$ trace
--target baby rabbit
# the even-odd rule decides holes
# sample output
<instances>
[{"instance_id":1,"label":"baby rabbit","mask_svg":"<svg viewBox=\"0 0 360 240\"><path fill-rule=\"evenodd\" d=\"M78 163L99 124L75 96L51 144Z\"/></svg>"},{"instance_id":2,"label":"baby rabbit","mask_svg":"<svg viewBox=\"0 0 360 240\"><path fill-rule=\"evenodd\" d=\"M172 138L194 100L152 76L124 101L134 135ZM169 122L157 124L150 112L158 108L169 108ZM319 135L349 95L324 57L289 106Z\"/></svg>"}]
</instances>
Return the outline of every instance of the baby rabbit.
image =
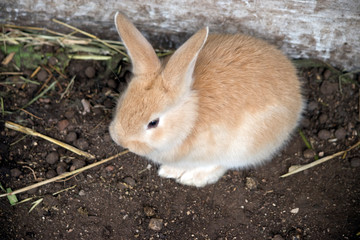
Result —
<instances>
[{"instance_id":1,"label":"baby rabbit","mask_svg":"<svg viewBox=\"0 0 360 240\"><path fill-rule=\"evenodd\" d=\"M299 122L304 106L300 83L293 65L279 50L263 41L246 35L208 34L208 28L201 29L189 39L164 63L160 61L151 45L125 16L117 12L115 19L115 24L132 62L133 77L127 88L118 101L114 117L109 128L112 139L118 144L161 165L158 174L162 177L176 179L178 183L200 187L216 182L228 169L241 168L258 165L271 158L287 141Z\"/></svg>"}]
</instances>

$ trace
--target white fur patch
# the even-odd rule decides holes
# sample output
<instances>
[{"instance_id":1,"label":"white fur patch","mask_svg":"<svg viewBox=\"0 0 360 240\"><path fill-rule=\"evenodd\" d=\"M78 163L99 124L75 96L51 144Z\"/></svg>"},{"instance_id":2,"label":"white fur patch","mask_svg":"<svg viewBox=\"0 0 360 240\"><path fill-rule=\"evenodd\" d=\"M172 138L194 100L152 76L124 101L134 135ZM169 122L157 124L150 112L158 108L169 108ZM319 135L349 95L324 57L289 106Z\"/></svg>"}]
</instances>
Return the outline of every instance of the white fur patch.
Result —
<instances>
[{"instance_id":1,"label":"white fur patch","mask_svg":"<svg viewBox=\"0 0 360 240\"><path fill-rule=\"evenodd\" d=\"M265 121L273 121L279 118L281 119L287 111L279 107L270 107L265 110L254 115L245 116L245 120L237 129L232 131L223 126L212 126L204 132L199 132L193 147L183 159L176 159L172 157L176 155L177 148L168 150L163 152L154 152L148 157L156 162L165 164L169 166L187 171L197 168L204 168L216 166L221 166L226 169L237 168L242 168L260 164L269 159L285 144L296 124L294 123L283 124L280 132L272 132L271 124ZM260 148L256 149L256 144L260 139L255 139L254 135L259 132L263 133L265 137L269 138L269 142Z\"/></svg>"},{"instance_id":2,"label":"white fur patch","mask_svg":"<svg viewBox=\"0 0 360 240\"><path fill-rule=\"evenodd\" d=\"M182 184L199 187L202 187L208 184L214 183L225 173L227 169L220 166L212 166L200 167L192 169L187 169L177 168L171 167L167 165L162 165L157 173L162 177L167 178L174 178L178 182Z\"/></svg>"}]
</instances>

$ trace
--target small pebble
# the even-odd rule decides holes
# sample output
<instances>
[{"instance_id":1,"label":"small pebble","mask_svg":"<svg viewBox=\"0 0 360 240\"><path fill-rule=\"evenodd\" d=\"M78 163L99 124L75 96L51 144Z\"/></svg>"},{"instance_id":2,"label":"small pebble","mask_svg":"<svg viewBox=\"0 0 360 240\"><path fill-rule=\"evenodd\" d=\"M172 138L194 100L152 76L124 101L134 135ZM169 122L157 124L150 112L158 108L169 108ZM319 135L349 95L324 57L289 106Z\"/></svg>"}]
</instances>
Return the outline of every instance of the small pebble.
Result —
<instances>
[{"instance_id":1,"label":"small pebble","mask_svg":"<svg viewBox=\"0 0 360 240\"><path fill-rule=\"evenodd\" d=\"M320 92L325 95L329 95L335 93L338 89L338 85L337 83L333 83L328 81L324 81L321 85L320 88Z\"/></svg>"},{"instance_id":2,"label":"small pebble","mask_svg":"<svg viewBox=\"0 0 360 240\"><path fill-rule=\"evenodd\" d=\"M85 166L85 161L83 160L78 159L74 159L72 162L71 171L73 171L77 169L81 168Z\"/></svg>"},{"instance_id":3,"label":"small pebble","mask_svg":"<svg viewBox=\"0 0 360 240\"><path fill-rule=\"evenodd\" d=\"M151 220L150 218L149 227L148 225L149 229L156 231L160 231L162 229L163 225L163 219L153 218Z\"/></svg>"},{"instance_id":4,"label":"small pebble","mask_svg":"<svg viewBox=\"0 0 360 240\"><path fill-rule=\"evenodd\" d=\"M326 140L330 138L331 136L331 132L327 130L323 129L324 130L320 130L318 133L318 137L323 140Z\"/></svg>"},{"instance_id":5,"label":"small pebble","mask_svg":"<svg viewBox=\"0 0 360 240\"><path fill-rule=\"evenodd\" d=\"M103 104L106 108L111 109L115 106L115 103L110 99L106 99Z\"/></svg>"},{"instance_id":6,"label":"small pebble","mask_svg":"<svg viewBox=\"0 0 360 240\"><path fill-rule=\"evenodd\" d=\"M74 132L69 132L66 137L66 139L65 137L66 142L74 142L77 138L77 134Z\"/></svg>"},{"instance_id":7,"label":"small pebble","mask_svg":"<svg viewBox=\"0 0 360 240\"><path fill-rule=\"evenodd\" d=\"M66 172L66 167L67 167L65 163L61 162L63 163L59 163L56 168L56 171L58 175L60 175Z\"/></svg>"},{"instance_id":8,"label":"small pebble","mask_svg":"<svg viewBox=\"0 0 360 240\"><path fill-rule=\"evenodd\" d=\"M58 59L55 57L53 56L49 58L48 63L54 66L55 65L58 63Z\"/></svg>"},{"instance_id":9,"label":"small pebble","mask_svg":"<svg viewBox=\"0 0 360 240\"><path fill-rule=\"evenodd\" d=\"M95 107L93 109L93 113L96 115L103 115L103 112L101 108Z\"/></svg>"},{"instance_id":10,"label":"small pebble","mask_svg":"<svg viewBox=\"0 0 360 240\"><path fill-rule=\"evenodd\" d=\"M64 116L68 119L72 119L74 117L75 113L74 111L69 111L65 112Z\"/></svg>"},{"instance_id":11,"label":"small pebble","mask_svg":"<svg viewBox=\"0 0 360 240\"><path fill-rule=\"evenodd\" d=\"M310 111L312 111L318 108L318 103L316 101L312 101L308 104L307 109Z\"/></svg>"},{"instance_id":12,"label":"small pebble","mask_svg":"<svg viewBox=\"0 0 360 240\"><path fill-rule=\"evenodd\" d=\"M46 157L46 162L50 164L55 164L59 159L59 154L56 152L53 152L49 153Z\"/></svg>"},{"instance_id":13,"label":"small pebble","mask_svg":"<svg viewBox=\"0 0 360 240\"><path fill-rule=\"evenodd\" d=\"M327 80L328 80L332 73L331 72L329 69L326 69L323 74L324 79Z\"/></svg>"},{"instance_id":14,"label":"small pebble","mask_svg":"<svg viewBox=\"0 0 360 240\"><path fill-rule=\"evenodd\" d=\"M246 177L246 187L251 190L253 190L257 188L257 182L254 178L250 177Z\"/></svg>"},{"instance_id":15,"label":"small pebble","mask_svg":"<svg viewBox=\"0 0 360 240\"><path fill-rule=\"evenodd\" d=\"M84 138L80 138L76 140L74 145L81 149L82 150L87 150L89 146L89 144Z\"/></svg>"},{"instance_id":16,"label":"small pebble","mask_svg":"<svg viewBox=\"0 0 360 240\"><path fill-rule=\"evenodd\" d=\"M107 81L107 85L111 88L116 89L117 87L116 81L112 79L111 79Z\"/></svg>"},{"instance_id":17,"label":"small pebble","mask_svg":"<svg viewBox=\"0 0 360 240\"><path fill-rule=\"evenodd\" d=\"M299 208L295 208L289 211L292 212L290 213L297 214L299 212Z\"/></svg>"},{"instance_id":18,"label":"small pebble","mask_svg":"<svg viewBox=\"0 0 360 240\"><path fill-rule=\"evenodd\" d=\"M15 169L11 169L10 172L11 176L13 177L17 177L21 175L23 173L17 168L13 168Z\"/></svg>"},{"instance_id":19,"label":"small pebble","mask_svg":"<svg viewBox=\"0 0 360 240\"><path fill-rule=\"evenodd\" d=\"M356 167L360 167L360 158L354 158L350 160L351 167L358 168Z\"/></svg>"},{"instance_id":20,"label":"small pebble","mask_svg":"<svg viewBox=\"0 0 360 240\"><path fill-rule=\"evenodd\" d=\"M345 129L341 127L342 128L338 128L335 132L335 137L339 140L344 140L346 136L347 133Z\"/></svg>"},{"instance_id":21,"label":"small pebble","mask_svg":"<svg viewBox=\"0 0 360 240\"><path fill-rule=\"evenodd\" d=\"M86 194L84 190L80 190L79 193L80 196L85 196Z\"/></svg>"},{"instance_id":22,"label":"small pebble","mask_svg":"<svg viewBox=\"0 0 360 240\"><path fill-rule=\"evenodd\" d=\"M111 172L115 170L115 167L112 165L110 165L105 168L105 169L107 172Z\"/></svg>"},{"instance_id":23,"label":"small pebble","mask_svg":"<svg viewBox=\"0 0 360 240\"><path fill-rule=\"evenodd\" d=\"M284 238L280 235L278 234L273 237L272 236L272 240L284 240Z\"/></svg>"},{"instance_id":24,"label":"small pebble","mask_svg":"<svg viewBox=\"0 0 360 240\"><path fill-rule=\"evenodd\" d=\"M65 130L65 127L66 129L69 125L70 124L68 120L66 119L59 121L57 125L59 131L61 131Z\"/></svg>"},{"instance_id":25,"label":"small pebble","mask_svg":"<svg viewBox=\"0 0 360 240\"><path fill-rule=\"evenodd\" d=\"M48 78L48 74L46 70L43 69L41 70L37 73L37 79L40 81L44 81Z\"/></svg>"},{"instance_id":26,"label":"small pebble","mask_svg":"<svg viewBox=\"0 0 360 240\"><path fill-rule=\"evenodd\" d=\"M94 68L90 66L85 69L85 74L88 78L92 78L94 77L96 72Z\"/></svg>"},{"instance_id":27,"label":"small pebble","mask_svg":"<svg viewBox=\"0 0 360 240\"><path fill-rule=\"evenodd\" d=\"M145 207L144 208L144 212L147 217L151 217L155 215L155 210L151 207L147 207L149 206Z\"/></svg>"},{"instance_id":28,"label":"small pebble","mask_svg":"<svg viewBox=\"0 0 360 240\"><path fill-rule=\"evenodd\" d=\"M51 169L47 171L45 176L47 176L45 177L49 179L55 177L57 173L52 169Z\"/></svg>"},{"instance_id":29,"label":"small pebble","mask_svg":"<svg viewBox=\"0 0 360 240\"><path fill-rule=\"evenodd\" d=\"M305 128L308 128L310 125L310 120L307 118L303 118L301 122L301 126Z\"/></svg>"},{"instance_id":30,"label":"small pebble","mask_svg":"<svg viewBox=\"0 0 360 240\"><path fill-rule=\"evenodd\" d=\"M85 99L82 99L81 101L83 108L83 114L90 113L91 109L91 105L89 101Z\"/></svg>"},{"instance_id":31,"label":"small pebble","mask_svg":"<svg viewBox=\"0 0 360 240\"><path fill-rule=\"evenodd\" d=\"M124 180L125 183L132 187L134 187L136 185L136 181L132 178L130 177L126 177Z\"/></svg>"},{"instance_id":32,"label":"small pebble","mask_svg":"<svg viewBox=\"0 0 360 240\"><path fill-rule=\"evenodd\" d=\"M304 158L309 159L311 159L315 157L316 153L313 149L306 149L303 153Z\"/></svg>"},{"instance_id":33,"label":"small pebble","mask_svg":"<svg viewBox=\"0 0 360 240\"><path fill-rule=\"evenodd\" d=\"M319 118L319 122L322 124L326 123L326 122L328 118L329 117L325 114L321 114Z\"/></svg>"}]
</instances>

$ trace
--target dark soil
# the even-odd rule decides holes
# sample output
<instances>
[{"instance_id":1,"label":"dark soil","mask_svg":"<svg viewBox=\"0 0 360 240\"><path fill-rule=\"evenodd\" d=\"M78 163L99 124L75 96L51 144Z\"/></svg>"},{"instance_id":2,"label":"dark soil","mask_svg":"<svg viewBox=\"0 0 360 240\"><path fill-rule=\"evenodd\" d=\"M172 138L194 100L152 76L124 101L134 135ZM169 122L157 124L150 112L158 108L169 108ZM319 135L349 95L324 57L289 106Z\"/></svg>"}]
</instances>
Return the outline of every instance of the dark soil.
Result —
<instances>
[{"instance_id":1,"label":"dark soil","mask_svg":"<svg viewBox=\"0 0 360 240\"><path fill-rule=\"evenodd\" d=\"M286 178L280 178L291 166L312 162L316 156L327 156L346 149L355 144L359 139L360 128L359 115L359 80L356 75L353 82L339 82L337 75L325 68L299 68L299 75L304 85L304 92L308 105L301 128L314 150L307 149L298 131L284 150L275 156L272 161L255 169L230 171L215 184L200 189L177 184L174 180L160 178L157 174L157 166L140 157L130 153L101 166L81 173L67 180L54 183L17 195L19 200L37 196L33 200L12 207L6 197L0 199L0 239L168 239L308 239L359 239L360 223L360 151L356 148L342 157L337 157L323 164ZM50 74L44 67L33 79L41 85L16 83L18 76L0 75L0 82L13 81L13 84L0 84L0 91L5 111L16 111L12 114L5 114L3 119L12 121L54 138L68 143L96 155L97 161L114 155L123 150L112 142L108 132L108 128L119 91L125 86L129 73L104 75L105 61L70 61L65 71L66 78L51 69L47 68L59 82L54 89L22 111L17 109L34 98ZM1 122L0 162L0 181L3 187L15 190L94 162L78 156L40 138L28 136L5 128ZM67 95L62 96L71 79L76 74L76 78ZM40 198L44 200L30 212L31 203ZM25 77L29 78L34 69L22 69ZM83 107L90 103L89 113ZM6 54L0 54L1 62ZM9 63L9 71L15 71ZM3 65L1 71L6 71Z\"/></svg>"}]
</instances>

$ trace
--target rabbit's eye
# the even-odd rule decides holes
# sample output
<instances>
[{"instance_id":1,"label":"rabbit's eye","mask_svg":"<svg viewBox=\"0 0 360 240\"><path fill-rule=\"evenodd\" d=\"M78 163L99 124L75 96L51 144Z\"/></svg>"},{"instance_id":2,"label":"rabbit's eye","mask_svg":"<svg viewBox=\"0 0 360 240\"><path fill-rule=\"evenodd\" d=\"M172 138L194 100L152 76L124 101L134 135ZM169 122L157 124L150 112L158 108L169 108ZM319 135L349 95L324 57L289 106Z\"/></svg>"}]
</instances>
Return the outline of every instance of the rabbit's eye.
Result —
<instances>
[{"instance_id":1,"label":"rabbit's eye","mask_svg":"<svg viewBox=\"0 0 360 240\"><path fill-rule=\"evenodd\" d=\"M158 118L154 120L152 120L152 121L148 123L147 127L148 129L155 128L157 127L159 122L159 118Z\"/></svg>"}]
</instances>

